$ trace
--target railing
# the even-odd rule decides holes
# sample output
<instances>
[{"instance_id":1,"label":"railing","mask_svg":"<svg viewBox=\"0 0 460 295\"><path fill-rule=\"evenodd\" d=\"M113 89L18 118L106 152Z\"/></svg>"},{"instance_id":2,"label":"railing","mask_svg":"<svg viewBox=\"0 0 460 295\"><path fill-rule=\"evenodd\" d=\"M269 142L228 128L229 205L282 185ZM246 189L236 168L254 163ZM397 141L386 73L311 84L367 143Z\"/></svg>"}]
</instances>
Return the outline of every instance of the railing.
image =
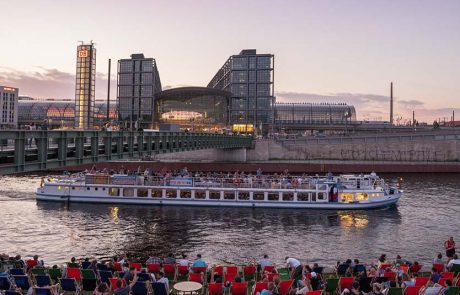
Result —
<instances>
[{"instance_id":1,"label":"railing","mask_svg":"<svg viewBox=\"0 0 460 295\"><path fill-rule=\"evenodd\" d=\"M0 131L0 174L6 174L20 172L45 170L65 166L101 162L113 160L140 158L156 154L205 149L223 149L246 148L251 147L253 138L246 136L227 135L208 133L162 132L127 132L119 131L115 132L97 131L32 131L12 130L10 131Z\"/></svg>"}]
</instances>

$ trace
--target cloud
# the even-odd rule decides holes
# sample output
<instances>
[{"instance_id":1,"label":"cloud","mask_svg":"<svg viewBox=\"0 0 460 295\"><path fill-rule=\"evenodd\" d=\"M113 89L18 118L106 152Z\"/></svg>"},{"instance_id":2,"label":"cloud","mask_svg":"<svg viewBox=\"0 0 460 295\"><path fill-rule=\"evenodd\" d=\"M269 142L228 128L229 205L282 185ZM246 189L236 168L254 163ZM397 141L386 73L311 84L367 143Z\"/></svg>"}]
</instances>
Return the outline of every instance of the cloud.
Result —
<instances>
[{"instance_id":1,"label":"cloud","mask_svg":"<svg viewBox=\"0 0 460 295\"><path fill-rule=\"evenodd\" d=\"M20 71L5 67L0 67L0 84L5 86L18 87L20 95L27 95L36 98L74 99L75 93L75 74L64 72L57 69L52 69L41 67L35 67L38 69L34 71ZM108 75L103 73L96 73L96 99L105 99L107 95L107 79ZM116 98L116 76L112 75L111 92L112 99Z\"/></svg>"},{"instance_id":2,"label":"cloud","mask_svg":"<svg viewBox=\"0 0 460 295\"><path fill-rule=\"evenodd\" d=\"M414 100L397 100L396 103L398 103L404 106L410 107L413 106L419 106L424 105L424 102L418 100L412 99Z\"/></svg>"}]
</instances>

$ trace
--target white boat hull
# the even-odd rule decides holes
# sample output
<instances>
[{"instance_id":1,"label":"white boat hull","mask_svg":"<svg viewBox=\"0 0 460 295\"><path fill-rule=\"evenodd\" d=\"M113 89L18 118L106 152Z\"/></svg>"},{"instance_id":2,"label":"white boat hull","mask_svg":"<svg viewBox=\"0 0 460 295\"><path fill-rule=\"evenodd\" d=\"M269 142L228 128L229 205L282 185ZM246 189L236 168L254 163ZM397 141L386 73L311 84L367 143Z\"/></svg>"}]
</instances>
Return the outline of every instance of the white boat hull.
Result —
<instances>
[{"instance_id":1,"label":"white boat hull","mask_svg":"<svg viewBox=\"0 0 460 295\"><path fill-rule=\"evenodd\" d=\"M329 202L273 201L256 201L250 200L246 201L240 200L215 200L185 199L163 198L150 198L128 197L112 197L82 196L74 195L70 196L60 195L54 195L37 192L36 197L37 201L46 201L76 203L96 203L117 205L119 204L138 205L175 206L173 205L186 206L203 206L226 207L268 208L312 209L354 210L371 209L384 208L394 206L402 195L400 193L386 196L382 200L370 202L357 202L349 203Z\"/></svg>"}]
</instances>

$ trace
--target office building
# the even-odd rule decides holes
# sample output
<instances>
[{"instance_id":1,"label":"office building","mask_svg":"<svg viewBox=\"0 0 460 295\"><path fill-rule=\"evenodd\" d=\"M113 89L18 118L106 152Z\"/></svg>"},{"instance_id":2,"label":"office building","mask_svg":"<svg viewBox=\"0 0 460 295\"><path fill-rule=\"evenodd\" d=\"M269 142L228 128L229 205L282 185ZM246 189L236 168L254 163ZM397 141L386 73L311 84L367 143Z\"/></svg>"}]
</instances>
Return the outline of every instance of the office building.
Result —
<instances>
[{"instance_id":1,"label":"office building","mask_svg":"<svg viewBox=\"0 0 460 295\"><path fill-rule=\"evenodd\" d=\"M145 58L143 54L132 54L130 59L122 59L118 61L117 89L118 117L120 124L129 129L140 128L152 128L154 123L154 95L162 90L161 83L155 59L151 58Z\"/></svg>"},{"instance_id":2,"label":"office building","mask_svg":"<svg viewBox=\"0 0 460 295\"><path fill-rule=\"evenodd\" d=\"M0 105L1 109L0 116L0 129L12 129L17 128L18 116L18 88L9 87L5 86L0 86Z\"/></svg>"},{"instance_id":3,"label":"office building","mask_svg":"<svg viewBox=\"0 0 460 295\"><path fill-rule=\"evenodd\" d=\"M95 95L96 64L96 50L92 42L89 44L82 44L77 47L76 85L75 96L75 128L86 130L94 128L94 117Z\"/></svg>"},{"instance_id":4,"label":"office building","mask_svg":"<svg viewBox=\"0 0 460 295\"><path fill-rule=\"evenodd\" d=\"M270 54L258 54L254 48L240 51L240 54L230 56L208 85L208 87L228 91L232 93L229 109L230 117L230 121L233 131L238 132L248 132L267 133L273 124L274 117L274 55Z\"/></svg>"}]
</instances>

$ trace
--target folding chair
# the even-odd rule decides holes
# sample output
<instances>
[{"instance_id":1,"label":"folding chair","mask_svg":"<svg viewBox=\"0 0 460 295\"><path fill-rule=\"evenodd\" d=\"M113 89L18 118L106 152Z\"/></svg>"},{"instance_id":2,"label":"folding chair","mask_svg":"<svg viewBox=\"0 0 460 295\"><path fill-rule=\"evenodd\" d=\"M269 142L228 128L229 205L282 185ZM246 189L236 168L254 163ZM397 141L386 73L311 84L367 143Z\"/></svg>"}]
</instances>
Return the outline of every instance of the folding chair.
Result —
<instances>
[{"instance_id":1,"label":"folding chair","mask_svg":"<svg viewBox=\"0 0 460 295\"><path fill-rule=\"evenodd\" d=\"M231 295L246 295L247 293L247 286L248 286L247 282L243 282L241 283L232 283L231 288Z\"/></svg>"},{"instance_id":2,"label":"folding chair","mask_svg":"<svg viewBox=\"0 0 460 295\"><path fill-rule=\"evenodd\" d=\"M284 295L288 294L293 284L294 280L283 280L285 281L280 281L279 287L278 289L279 295Z\"/></svg>"},{"instance_id":3,"label":"folding chair","mask_svg":"<svg viewBox=\"0 0 460 295\"><path fill-rule=\"evenodd\" d=\"M217 273L218 275L223 276L224 272L224 266L221 266L219 265L215 267L212 271L213 273Z\"/></svg>"},{"instance_id":4,"label":"folding chair","mask_svg":"<svg viewBox=\"0 0 460 295\"><path fill-rule=\"evenodd\" d=\"M455 273L456 276L459 272L460 274L460 264L453 264L451 270L451 271Z\"/></svg>"},{"instance_id":5,"label":"folding chair","mask_svg":"<svg viewBox=\"0 0 460 295\"><path fill-rule=\"evenodd\" d=\"M119 278L115 278L111 277L113 278L109 278L110 284L112 291L117 290L115 289L119 289L118 288L116 284L119 279ZM121 283L121 287L125 287L126 285L125 280L121 279L120 279Z\"/></svg>"},{"instance_id":6,"label":"folding chair","mask_svg":"<svg viewBox=\"0 0 460 295\"><path fill-rule=\"evenodd\" d=\"M122 271L122 267L121 263L117 262L116 261L113 265L114 272L115 271Z\"/></svg>"},{"instance_id":7,"label":"folding chair","mask_svg":"<svg viewBox=\"0 0 460 295\"><path fill-rule=\"evenodd\" d=\"M67 263L67 266L71 268L79 268L81 267L79 263L74 263L71 262Z\"/></svg>"},{"instance_id":8,"label":"folding chair","mask_svg":"<svg viewBox=\"0 0 460 295\"><path fill-rule=\"evenodd\" d=\"M62 278L58 281L60 281L60 289L63 291L69 292L73 292L77 293L79 290L76 280L73 278ZM58 292L61 293L63 292Z\"/></svg>"},{"instance_id":9,"label":"folding chair","mask_svg":"<svg viewBox=\"0 0 460 295\"><path fill-rule=\"evenodd\" d=\"M37 261L32 259L27 260L25 261L27 268L27 269L31 269L36 266L38 265Z\"/></svg>"},{"instance_id":10,"label":"folding chair","mask_svg":"<svg viewBox=\"0 0 460 295\"><path fill-rule=\"evenodd\" d=\"M368 293L372 291L372 287L371 285L373 278L371 277L361 277L358 282L359 282L360 288L360 290L364 292L364 293Z\"/></svg>"},{"instance_id":11,"label":"folding chair","mask_svg":"<svg viewBox=\"0 0 460 295\"><path fill-rule=\"evenodd\" d=\"M11 276L12 275L16 275L20 276L21 275L25 275L25 272L23 268L13 268L9 270Z\"/></svg>"},{"instance_id":12,"label":"folding chair","mask_svg":"<svg viewBox=\"0 0 460 295\"><path fill-rule=\"evenodd\" d=\"M254 265L247 265L243 267L243 276L245 281L249 281L254 279L255 278L256 268Z\"/></svg>"},{"instance_id":13,"label":"folding chair","mask_svg":"<svg viewBox=\"0 0 460 295\"><path fill-rule=\"evenodd\" d=\"M309 291L304 294L306 295L321 295L323 291L324 290L317 290L315 291Z\"/></svg>"},{"instance_id":14,"label":"folding chair","mask_svg":"<svg viewBox=\"0 0 460 295\"><path fill-rule=\"evenodd\" d=\"M415 286L426 286L429 281L430 281L430 277L416 277L415 280Z\"/></svg>"},{"instance_id":15,"label":"folding chair","mask_svg":"<svg viewBox=\"0 0 460 295\"><path fill-rule=\"evenodd\" d=\"M161 265L158 263L150 263L148 264L147 265L147 269L149 273L156 273L160 272L161 268Z\"/></svg>"},{"instance_id":16,"label":"folding chair","mask_svg":"<svg viewBox=\"0 0 460 295\"><path fill-rule=\"evenodd\" d=\"M148 291L147 282L143 281L138 281L132 286L131 290L131 294L134 295L148 295L149 292Z\"/></svg>"},{"instance_id":17,"label":"folding chair","mask_svg":"<svg viewBox=\"0 0 460 295\"><path fill-rule=\"evenodd\" d=\"M223 283L209 283L208 286L208 295L223 295Z\"/></svg>"},{"instance_id":18,"label":"folding chair","mask_svg":"<svg viewBox=\"0 0 460 295\"><path fill-rule=\"evenodd\" d=\"M404 289L404 293L402 294L407 295L418 295L420 290L423 287L421 286L409 286Z\"/></svg>"},{"instance_id":19,"label":"folding chair","mask_svg":"<svg viewBox=\"0 0 460 295\"><path fill-rule=\"evenodd\" d=\"M264 266L264 268L262 270L263 274L265 272L272 272L275 267L274 265L266 265L268 266Z\"/></svg>"},{"instance_id":20,"label":"folding chair","mask_svg":"<svg viewBox=\"0 0 460 295\"><path fill-rule=\"evenodd\" d=\"M342 293L345 288L349 289L350 290L352 289L353 281L354 283L354 278L352 277L341 277L339 280L339 293Z\"/></svg>"},{"instance_id":21,"label":"folding chair","mask_svg":"<svg viewBox=\"0 0 460 295\"><path fill-rule=\"evenodd\" d=\"M35 284L38 288L39 287L51 286L52 284L51 279L49 275L36 275L34 276Z\"/></svg>"},{"instance_id":22,"label":"folding chair","mask_svg":"<svg viewBox=\"0 0 460 295\"><path fill-rule=\"evenodd\" d=\"M326 283L325 292L332 294L337 290L339 282L339 279L337 278L328 278L327 280L326 278Z\"/></svg>"},{"instance_id":23,"label":"folding chair","mask_svg":"<svg viewBox=\"0 0 460 295\"><path fill-rule=\"evenodd\" d=\"M81 275L83 279L96 279L96 275L93 270L94 269L82 269L81 271Z\"/></svg>"},{"instance_id":24,"label":"folding chair","mask_svg":"<svg viewBox=\"0 0 460 295\"><path fill-rule=\"evenodd\" d=\"M289 280L291 279L289 273L289 271L285 268L280 268L276 270L279 274L280 280Z\"/></svg>"},{"instance_id":25,"label":"folding chair","mask_svg":"<svg viewBox=\"0 0 460 295\"><path fill-rule=\"evenodd\" d=\"M99 280L100 278L101 282L104 282L108 284L110 283L110 281L109 279L113 277L113 275L111 271L109 271L99 270L98 272L99 276Z\"/></svg>"},{"instance_id":26,"label":"folding chair","mask_svg":"<svg viewBox=\"0 0 460 295\"><path fill-rule=\"evenodd\" d=\"M21 293L14 290L6 290L5 293L5 295L22 295Z\"/></svg>"},{"instance_id":27,"label":"folding chair","mask_svg":"<svg viewBox=\"0 0 460 295\"><path fill-rule=\"evenodd\" d=\"M418 265L414 264L409 268L409 272L413 273L417 273L422 269L423 265L417 264Z\"/></svg>"},{"instance_id":28,"label":"folding chair","mask_svg":"<svg viewBox=\"0 0 460 295\"><path fill-rule=\"evenodd\" d=\"M138 263L130 262L129 265L129 267L133 267L137 269L139 272L142 268L142 264L140 263Z\"/></svg>"},{"instance_id":29,"label":"folding chair","mask_svg":"<svg viewBox=\"0 0 460 295\"><path fill-rule=\"evenodd\" d=\"M28 290L30 287L31 286L30 283L28 276L24 275L15 275L11 277L15 280L14 281L15 285L23 290Z\"/></svg>"},{"instance_id":30,"label":"folding chair","mask_svg":"<svg viewBox=\"0 0 460 295\"><path fill-rule=\"evenodd\" d=\"M444 287L448 286L446 285L446 281L448 280L452 281L452 279L440 278L438 282L436 283Z\"/></svg>"},{"instance_id":31,"label":"folding chair","mask_svg":"<svg viewBox=\"0 0 460 295\"><path fill-rule=\"evenodd\" d=\"M33 287L33 294L36 295L49 295L53 294L51 292L51 288L49 287Z\"/></svg>"},{"instance_id":32,"label":"folding chair","mask_svg":"<svg viewBox=\"0 0 460 295\"><path fill-rule=\"evenodd\" d=\"M192 271L196 273L206 273L207 269L207 267L203 267L199 266L201 267L192 267Z\"/></svg>"},{"instance_id":33,"label":"folding chair","mask_svg":"<svg viewBox=\"0 0 460 295\"><path fill-rule=\"evenodd\" d=\"M227 274L227 273L224 275L223 282L226 284L234 282L236 277L236 274Z\"/></svg>"},{"instance_id":34,"label":"folding chair","mask_svg":"<svg viewBox=\"0 0 460 295\"><path fill-rule=\"evenodd\" d=\"M105 271L109 270L107 265L106 264L98 263L96 266L98 270L102 270Z\"/></svg>"},{"instance_id":35,"label":"folding chair","mask_svg":"<svg viewBox=\"0 0 460 295\"><path fill-rule=\"evenodd\" d=\"M395 272L391 271L389 272L385 272L383 273L383 277L387 277L390 281L396 281L396 276L397 276Z\"/></svg>"},{"instance_id":36,"label":"folding chair","mask_svg":"<svg viewBox=\"0 0 460 295\"><path fill-rule=\"evenodd\" d=\"M226 266L226 274L231 275L237 276L239 271L238 270L238 266Z\"/></svg>"},{"instance_id":37,"label":"folding chair","mask_svg":"<svg viewBox=\"0 0 460 295\"><path fill-rule=\"evenodd\" d=\"M82 290L87 291L94 291L96 289L97 285L97 279L95 278L83 278L81 282L82 284Z\"/></svg>"},{"instance_id":38,"label":"folding chair","mask_svg":"<svg viewBox=\"0 0 460 295\"><path fill-rule=\"evenodd\" d=\"M173 264L164 264L163 266L163 270L165 275L168 279L169 280L175 280L175 271L176 273L175 265Z\"/></svg>"},{"instance_id":39,"label":"folding chair","mask_svg":"<svg viewBox=\"0 0 460 295\"><path fill-rule=\"evenodd\" d=\"M264 276L266 276L269 282L273 282L275 277L278 277L281 276L277 273L268 273Z\"/></svg>"},{"instance_id":40,"label":"folding chair","mask_svg":"<svg viewBox=\"0 0 460 295\"><path fill-rule=\"evenodd\" d=\"M254 286L253 287L252 295L256 295L259 291L259 294L262 290L267 289L268 289L268 283L266 282L256 282Z\"/></svg>"},{"instance_id":41,"label":"folding chair","mask_svg":"<svg viewBox=\"0 0 460 295\"><path fill-rule=\"evenodd\" d=\"M438 273L440 273L444 271L444 264L440 263L439 264L437 263L435 264L434 265L433 263L432 268L435 268L436 269Z\"/></svg>"},{"instance_id":42,"label":"folding chair","mask_svg":"<svg viewBox=\"0 0 460 295\"><path fill-rule=\"evenodd\" d=\"M201 284L203 284L203 274L201 273L189 273L189 275L188 280L190 281L197 282Z\"/></svg>"},{"instance_id":43,"label":"folding chair","mask_svg":"<svg viewBox=\"0 0 460 295\"><path fill-rule=\"evenodd\" d=\"M32 268L31 271L32 274L35 275L44 275L46 274L46 270L43 268Z\"/></svg>"},{"instance_id":44,"label":"folding chair","mask_svg":"<svg viewBox=\"0 0 460 295\"><path fill-rule=\"evenodd\" d=\"M82 276L79 268L68 267L67 270L67 278L73 278L77 280L81 280Z\"/></svg>"},{"instance_id":45,"label":"folding chair","mask_svg":"<svg viewBox=\"0 0 460 295\"><path fill-rule=\"evenodd\" d=\"M189 271L188 266L178 265L177 268L177 275L176 280L181 281L187 280L188 278Z\"/></svg>"},{"instance_id":46,"label":"folding chair","mask_svg":"<svg viewBox=\"0 0 460 295\"><path fill-rule=\"evenodd\" d=\"M9 278L10 277L4 276L0 276L0 290L9 290L11 288L11 284Z\"/></svg>"},{"instance_id":47,"label":"folding chair","mask_svg":"<svg viewBox=\"0 0 460 295\"><path fill-rule=\"evenodd\" d=\"M387 295L402 295L403 293L403 288L399 287L390 287L388 290L388 291Z\"/></svg>"},{"instance_id":48,"label":"folding chair","mask_svg":"<svg viewBox=\"0 0 460 295\"><path fill-rule=\"evenodd\" d=\"M448 288L447 293L446 295L456 295L460 294L460 287L458 286L452 286Z\"/></svg>"},{"instance_id":49,"label":"folding chair","mask_svg":"<svg viewBox=\"0 0 460 295\"><path fill-rule=\"evenodd\" d=\"M48 269L48 273L52 280L55 281L56 281L62 277L62 273L60 269L58 268L50 268L52 269Z\"/></svg>"},{"instance_id":50,"label":"folding chair","mask_svg":"<svg viewBox=\"0 0 460 295\"><path fill-rule=\"evenodd\" d=\"M443 273L439 273L441 274L441 278L448 279L449 279L453 280L454 278L454 272L441 272Z\"/></svg>"},{"instance_id":51,"label":"folding chair","mask_svg":"<svg viewBox=\"0 0 460 295\"><path fill-rule=\"evenodd\" d=\"M153 293L156 295L168 295L165 284L160 282L156 282L152 284Z\"/></svg>"}]
</instances>

